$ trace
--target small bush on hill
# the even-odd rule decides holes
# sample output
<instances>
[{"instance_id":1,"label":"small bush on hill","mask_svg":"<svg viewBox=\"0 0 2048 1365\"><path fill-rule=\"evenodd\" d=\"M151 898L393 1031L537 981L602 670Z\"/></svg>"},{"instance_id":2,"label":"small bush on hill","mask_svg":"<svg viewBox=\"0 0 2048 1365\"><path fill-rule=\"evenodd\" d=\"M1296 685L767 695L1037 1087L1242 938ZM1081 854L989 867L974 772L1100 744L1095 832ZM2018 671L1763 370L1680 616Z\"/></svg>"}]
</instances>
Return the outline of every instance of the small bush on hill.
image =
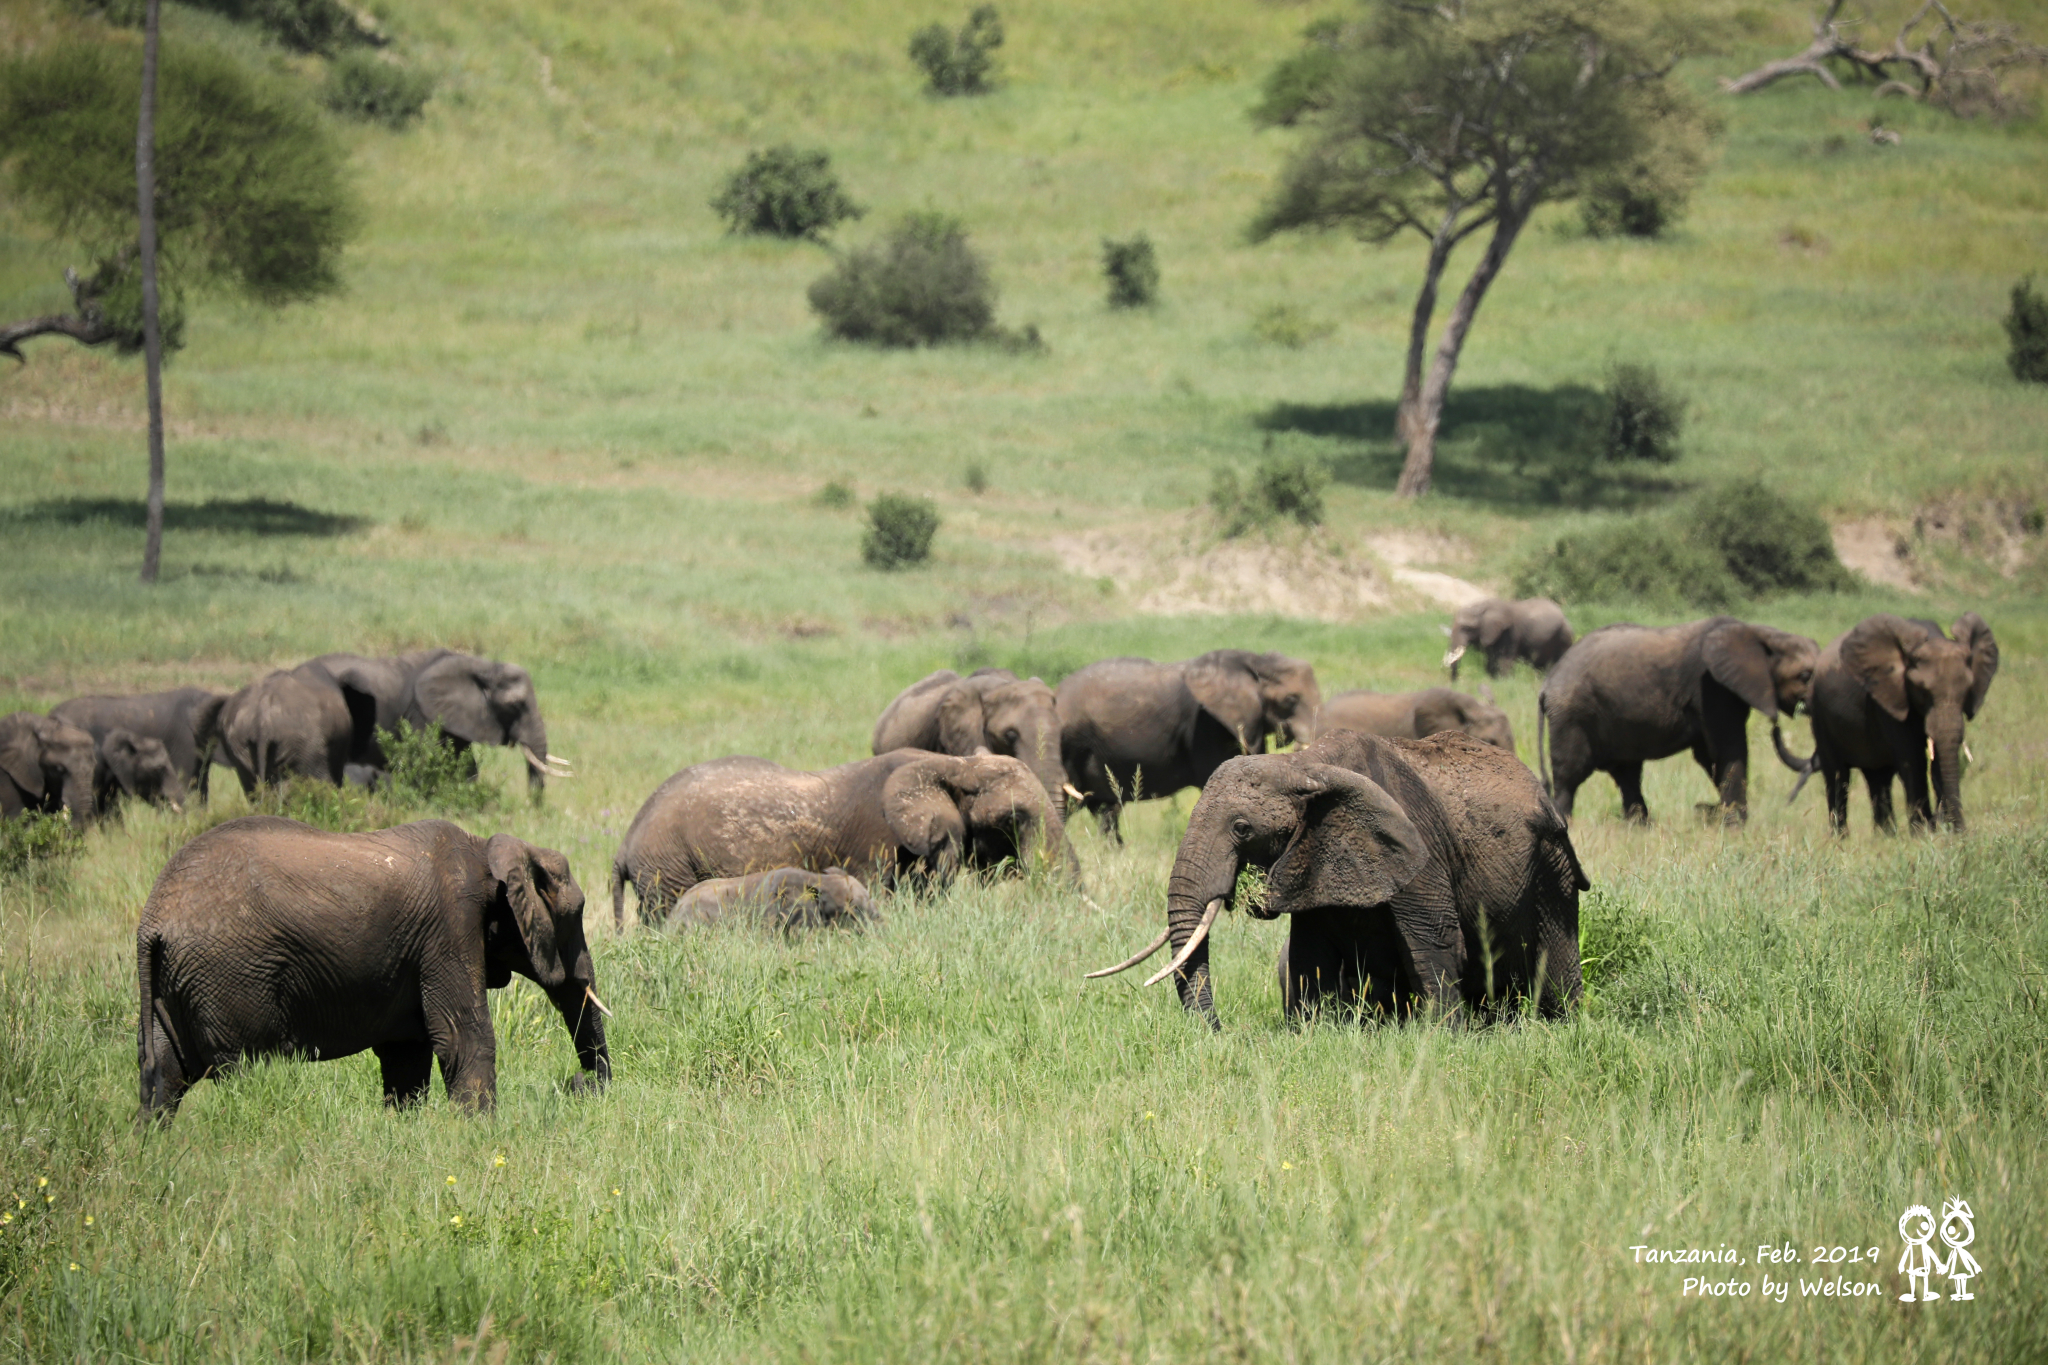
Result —
<instances>
[{"instance_id":1,"label":"small bush on hill","mask_svg":"<svg viewBox=\"0 0 2048 1365\"><path fill-rule=\"evenodd\" d=\"M1589 188L1580 200L1581 223L1588 235L1598 238L1625 236L1647 239L1656 238L1681 217L1688 199L1683 184L1658 177L1637 174L1606 177Z\"/></svg>"},{"instance_id":2,"label":"small bush on hill","mask_svg":"<svg viewBox=\"0 0 2048 1365\"><path fill-rule=\"evenodd\" d=\"M1103 239L1103 270L1108 283L1108 301L1111 308L1135 308L1149 305L1155 301L1160 278L1154 246L1146 235L1141 233L1125 241Z\"/></svg>"},{"instance_id":3,"label":"small bush on hill","mask_svg":"<svg viewBox=\"0 0 2048 1365\"><path fill-rule=\"evenodd\" d=\"M357 50L343 54L333 63L322 98L329 109L347 117L399 130L420 117L437 84L431 73L389 61L369 51Z\"/></svg>"},{"instance_id":4,"label":"small bush on hill","mask_svg":"<svg viewBox=\"0 0 2048 1365\"><path fill-rule=\"evenodd\" d=\"M473 749L458 750L437 724L417 729L401 718L396 735L385 731L381 742L387 758L389 776L382 795L386 803L452 815L480 814L495 808L502 797L496 785L481 778Z\"/></svg>"},{"instance_id":5,"label":"small bush on hill","mask_svg":"<svg viewBox=\"0 0 2048 1365\"><path fill-rule=\"evenodd\" d=\"M25 812L15 818L0 820L0 877L17 875L55 866L77 854L83 846L83 840L67 815Z\"/></svg>"},{"instance_id":6,"label":"small bush on hill","mask_svg":"<svg viewBox=\"0 0 2048 1365\"><path fill-rule=\"evenodd\" d=\"M1680 455L1677 439L1682 428L1686 401L1664 383L1653 366L1620 362L1611 368L1603 399L1601 453L1607 460L1671 463Z\"/></svg>"},{"instance_id":7,"label":"small bush on hill","mask_svg":"<svg viewBox=\"0 0 2048 1365\"><path fill-rule=\"evenodd\" d=\"M1696 541L1715 550L1749 595L1762 596L1778 592L1844 591L1854 586L1850 574L1837 556L1827 523L1814 509L1787 500L1756 480L1735 483L1703 493L1695 501L1685 519Z\"/></svg>"},{"instance_id":8,"label":"small bush on hill","mask_svg":"<svg viewBox=\"0 0 2048 1365\"><path fill-rule=\"evenodd\" d=\"M840 510L852 506L855 500L853 489L848 483L842 480L832 480L820 487L814 495L814 501L821 507L833 510Z\"/></svg>"},{"instance_id":9,"label":"small bush on hill","mask_svg":"<svg viewBox=\"0 0 2048 1365\"><path fill-rule=\"evenodd\" d=\"M996 8L990 4L976 7L956 36L939 23L930 24L913 35L908 49L912 61L926 73L928 92L943 97L984 94L992 89L993 51L1004 43L1004 31Z\"/></svg>"},{"instance_id":10,"label":"small bush on hill","mask_svg":"<svg viewBox=\"0 0 2048 1365\"><path fill-rule=\"evenodd\" d=\"M807 295L812 308L820 315L829 334L846 340L903 347L980 339L993 335L996 291L984 261L969 245L964 227L956 218L937 213L917 213L904 217L881 242L855 249L840 259L833 271L812 284Z\"/></svg>"},{"instance_id":11,"label":"small bush on hill","mask_svg":"<svg viewBox=\"0 0 2048 1365\"><path fill-rule=\"evenodd\" d=\"M2035 293L2031 275L2016 283L2011 292L2011 308L2003 322L2010 344L2008 363L2013 374L2021 381L2048 383L2048 297Z\"/></svg>"},{"instance_id":12,"label":"small bush on hill","mask_svg":"<svg viewBox=\"0 0 2048 1365\"><path fill-rule=\"evenodd\" d=\"M940 523L940 515L931 499L910 495L886 492L879 495L868 507L869 525L863 535L861 550L864 561L877 569L889 570L923 562L929 558L931 544Z\"/></svg>"},{"instance_id":13,"label":"small bush on hill","mask_svg":"<svg viewBox=\"0 0 2048 1365\"><path fill-rule=\"evenodd\" d=\"M840 222L861 217L866 211L844 192L830 165L829 155L821 150L802 150L786 144L750 153L744 165L732 173L719 195L711 201L711 208L725 221L729 232L817 239Z\"/></svg>"},{"instance_id":14,"label":"small bush on hill","mask_svg":"<svg viewBox=\"0 0 2048 1365\"><path fill-rule=\"evenodd\" d=\"M1241 480L1234 469L1218 469L1208 497L1226 538L1235 538L1256 527L1269 525L1285 518L1309 527L1322 523L1325 511L1323 492L1330 476L1322 465L1298 456L1289 458L1271 457L1259 463L1248 483Z\"/></svg>"},{"instance_id":15,"label":"small bush on hill","mask_svg":"<svg viewBox=\"0 0 2048 1365\"><path fill-rule=\"evenodd\" d=\"M986 465L979 461L970 461L964 468L963 481L967 489L978 496L986 492L989 486L989 477Z\"/></svg>"}]
</instances>

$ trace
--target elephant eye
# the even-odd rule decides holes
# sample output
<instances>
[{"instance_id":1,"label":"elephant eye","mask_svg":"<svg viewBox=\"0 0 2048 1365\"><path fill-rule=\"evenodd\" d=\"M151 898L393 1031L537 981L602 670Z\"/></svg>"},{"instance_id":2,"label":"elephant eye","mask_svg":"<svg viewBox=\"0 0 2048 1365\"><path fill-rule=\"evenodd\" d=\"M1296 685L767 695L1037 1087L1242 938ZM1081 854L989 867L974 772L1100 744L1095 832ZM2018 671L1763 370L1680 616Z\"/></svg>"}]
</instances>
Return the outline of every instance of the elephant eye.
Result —
<instances>
[{"instance_id":1,"label":"elephant eye","mask_svg":"<svg viewBox=\"0 0 2048 1365\"><path fill-rule=\"evenodd\" d=\"M1239 839L1249 838L1253 831L1252 826L1248 820L1240 817L1233 820L1232 825L1233 834Z\"/></svg>"},{"instance_id":2,"label":"elephant eye","mask_svg":"<svg viewBox=\"0 0 2048 1365\"><path fill-rule=\"evenodd\" d=\"M1019 731L1015 728L1010 728L1005 733L1005 737L1007 741L1013 745L1018 742L1020 735Z\"/></svg>"}]
</instances>

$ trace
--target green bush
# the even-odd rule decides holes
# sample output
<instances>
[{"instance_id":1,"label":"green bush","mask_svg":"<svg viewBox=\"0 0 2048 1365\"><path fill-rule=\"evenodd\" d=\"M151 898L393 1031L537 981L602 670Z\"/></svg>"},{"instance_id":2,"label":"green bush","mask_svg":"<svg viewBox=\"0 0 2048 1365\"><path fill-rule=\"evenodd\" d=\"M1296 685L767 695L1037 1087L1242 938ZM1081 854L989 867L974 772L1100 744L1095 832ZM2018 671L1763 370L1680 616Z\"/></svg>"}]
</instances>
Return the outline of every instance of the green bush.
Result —
<instances>
[{"instance_id":1,"label":"green bush","mask_svg":"<svg viewBox=\"0 0 2048 1365\"><path fill-rule=\"evenodd\" d=\"M814 495L814 500L818 506L831 510L841 510L853 506L855 499L854 491L850 484L842 480L832 480L821 486Z\"/></svg>"},{"instance_id":2,"label":"green bush","mask_svg":"<svg viewBox=\"0 0 2048 1365\"><path fill-rule=\"evenodd\" d=\"M1680 453L1677 442L1683 423L1686 401L1664 383L1654 368L1648 365L1623 362L1611 366L1602 406L1601 454L1610 461L1674 462Z\"/></svg>"},{"instance_id":3,"label":"green bush","mask_svg":"<svg viewBox=\"0 0 2048 1365\"><path fill-rule=\"evenodd\" d=\"M971 461L964 467L963 482L967 489L978 496L986 492L989 486L989 478L986 465L979 461Z\"/></svg>"},{"instance_id":4,"label":"green bush","mask_svg":"<svg viewBox=\"0 0 2048 1365\"><path fill-rule=\"evenodd\" d=\"M388 763L388 777L381 794L387 804L451 815L482 814L499 806L501 794L495 785L481 778L473 748L456 748L438 724L419 729L401 718L396 735L386 730L380 738Z\"/></svg>"},{"instance_id":5,"label":"green bush","mask_svg":"<svg viewBox=\"0 0 2048 1365\"><path fill-rule=\"evenodd\" d=\"M1682 186L1640 176L1619 175L1602 179L1587 190L1580 200L1581 222L1588 235L1598 238L1625 236L1647 239L1658 237L1681 217L1688 199Z\"/></svg>"},{"instance_id":6,"label":"green bush","mask_svg":"<svg viewBox=\"0 0 2048 1365\"><path fill-rule=\"evenodd\" d=\"M940 523L939 513L930 499L912 495L883 492L868 507L869 524L863 535L861 550L864 561L879 569L890 570L923 562L928 559L932 542Z\"/></svg>"},{"instance_id":7,"label":"green bush","mask_svg":"<svg viewBox=\"0 0 2048 1365\"><path fill-rule=\"evenodd\" d=\"M2008 364L2017 380L2048 383L2048 298L2034 292L2032 275L2015 284L2011 292L2011 308L2003 323L2010 342Z\"/></svg>"},{"instance_id":8,"label":"green bush","mask_svg":"<svg viewBox=\"0 0 2048 1365\"><path fill-rule=\"evenodd\" d=\"M83 839L66 815L29 811L11 819L0 819L0 876L12 876L57 865L77 854L83 846Z\"/></svg>"},{"instance_id":9,"label":"green bush","mask_svg":"<svg viewBox=\"0 0 2048 1365\"><path fill-rule=\"evenodd\" d=\"M1257 465L1249 482L1241 481L1235 470L1227 468L1217 470L1208 499L1226 538L1235 538L1256 527L1269 525L1285 518L1309 527L1322 523L1325 512L1323 491L1330 479L1326 467L1298 456L1289 458L1269 457Z\"/></svg>"},{"instance_id":10,"label":"green bush","mask_svg":"<svg viewBox=\"0 0 2048 1365\"><path fill-rule=\"evenodd\" d=\"M1004 43L1004 32L996 7L983 4L974 9L956 36L939 23L928 25L912 36L908 51L913 62L926 73L928 92L945 97L982 94L992 89L993 51Z\"/></svg>"},{"instance_id":11,"label":"green bush","mask_svg":"<svg viewBox=\"0 0 2048 1365\"><path fill-rule=\"evenodd\" d=\"M820 315L829 334L847 340L887 346L909 347L992 337L996 291L984 261L969 245L963 225L956 219L939 213L917 213L903 217L882 242L853 250L839 260L832 272L812 284L807 295L812 308Z\"/></svg>"},{"instance_id":12,"label":"green bush","mask_svg":"<svg viewBox=\"0 0 2048 1365\"><path fill-rule=\"evenodd\" d=\"M261 789L250 803L257 813L276 815L332 831L360 832L378 829L400 822L370 791L358 786L336 786L320 778L297 776L281 786Z\"/></svg>"},{"instance_id":13,"label":"green bush","mask_svg":"<svg viewBox=\"0 0 2048 1365\"><path fill-rule=\"evenodd\" d=\"M816 239L841 222L863 216L865 209L846 195L831 168L828 153L821 150L802 150L786 144L749 153L744 165L734 171L710 206L726 223L729 232Z\"/></svg>"},{"instance_id":14,"label":"green bush","mask_svg":"<svg viewBox=\"0 0 2048 1365\"><path fill-rule=\"evenodd\" d=\"M1147 236L1141 233L1125 241L1103 239L1103 270L1108 283L1108 301L1111 308L1133 308L1151 305L1155 300L1160 278L1155 249Z\"/></svg>"},{"instance_id":15,"label":"green bush","mask_svg":"<svg viewBox=\"0 0 2048 1365\"><path fill-rule=\"evenodd\" d=\"M359 20L355 11L338 0L192 0L196 6L261 29L284 46L300 52L331 55L344 47L382 40Z\"/></svg>"},{"instance_id":16,"label":"green bush","mask_svg":"<svg viewBox=\"0 0 2048 1365\"><path fill-rule=\"evenodd\" d=\"M369 51L355 50L338 57L331 67L322 99L329 109L346 117L399 130L418 119L435 89L436 79L431 73L391 61Z\"/></svg>"},{"instance_id":17,"label":"green bush","mask_svg":"<svg viewBox=\"0 0 2048 1365\"><path fill-rule=\"evenodd\" d=\"M1597 989L1612 984L1638 963L1648 958L1653 947L1647 919L1640 909L1608 891L1597 888L1582 894L1579 903L1579 946L1581 970L1586 987Z\"/></svg>"},{"instance_id":18,"label":"green bush","mask_svg":"<svg viewBox=\"0 0 2048 1365\"><path fill-rule=\"evenodd\" d=\"M1750 595L1763 596L1778 592L1845 591L1853 586L1853 579L1836 554L1828 525L1814 509L1789 500L1753 479L1723 486L1698 495L1684 519L1696 541L1717 551L1728 570Z\"/></svg>"}]
</instances>

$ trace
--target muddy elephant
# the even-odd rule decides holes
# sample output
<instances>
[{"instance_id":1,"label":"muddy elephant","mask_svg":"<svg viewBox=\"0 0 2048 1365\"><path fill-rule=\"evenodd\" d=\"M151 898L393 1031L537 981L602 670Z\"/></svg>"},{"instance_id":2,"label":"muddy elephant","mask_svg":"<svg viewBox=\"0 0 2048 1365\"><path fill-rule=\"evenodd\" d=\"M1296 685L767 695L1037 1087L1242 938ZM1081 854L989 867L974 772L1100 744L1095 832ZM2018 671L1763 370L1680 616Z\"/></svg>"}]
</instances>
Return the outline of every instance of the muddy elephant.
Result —
<instances>
[{"instance_id":1,"label":"muddy elephant","mask_svg":"<svg viewBox=\"0 0 2048 1365\"><path fill-rule=\"evenodd\" d=\"M836 866L817 872L790 866L733 878L717 878L696 883L676 903L666 919L666 928L709 924L742 917L776 930L839 926L860 927L875 922L878 917L864 884Z\"/></svg>"},{"instance_id":2,"label":"muddy elephant","mask_svg":"<svg viewBox=\"0 0 2048 1365\"><path fill-rule=\"evenodd\" d=\"M281 785L294 777L308 777L340 785L364 717L370 714L374 701L365 693L345 688L316 663L275 671L231 695L220 710L218 757L238 775L245 794L254 795L259 788Z\"/></svg>"},{"instance_id":3,"label":"muddy elephant","mask_svg":"<svg viewBox=\"0 0 2048 1365\"><path fill-rule=\"evenodd\" d=\"M938 670L908 687L893 700L878 719L872 737L872 752L877 755L901 749L916 749L962 756L985 751L1017 758L1031 768L1056 806L1064 803L1059 724L1053 691L1038 678L1020 679L1010 670L984 668L964 678L952 670Z\"/></svg>"},{"instance_id":4,"label":"muddy elephant","mask_svg":"<svg viewBox=\"0 0 2048 1365\"><path fill-rule=\"evenodd\" d=\"M182 810L187 791L183 779L162 741L138 735L116 726L97 739L93 785L95 814L105 816L115 811L123 797Z\"/></svg>"},{"instance_id":5,"label":"muddy elephant","mask_svg":"<svg viewBox=\"0 0 2048 1365\"><path fill-rule=\"evenodd\" d=\"M44 715L23 711L0 716L0 819L11 819L26 812L67 813L74 827L84 828L95 818L94 787L96 753L91 734L77 727Z\"/></svg>"},{"instance_id":6,"label":"muddy elephant","mask_svg":"<svg viewBox=\"0 0 2048 1365\"><path fill-rule=\"evenodd\" d=\"M569 1031L581 1068L572 1089L602 1085L610 1076L609 1054L583 924L584 896L562 854L504 835L481 839L446 821L426 821L371 833L335 834L276 817L252 816L226 822L188 842L167 863L142 910L137 936L140 1120L170 1121L189 1086L249 1058L284 1054L326 1061L371 1049L380 1061L386 1105L406 1106L423 1100L437 1059L450 1100L475 1111L493 1108L496 1092L495 1038L486 993L524 975L545 990Z\"/></svg>"},{"instance_id":7,"label":"muddy elephant","mask_svg":"<svg viewBox=\"0 0 2048 1365\"><path fill-rule=\"evenodd\" d=\"M397 656L373 657L343 653L327 654L308 662L342 687L353 717L348 768L374 784L389 770L381 736L398 731L401 720L420 731L437 724L459 751L475 746L517 748L524 759L530 791L540 793L548 776L569 776L567 760L549 754L546 729L530 674L520 666L445 649L431 649Z\"/></svg>"},{"instance_id":8,"label":"muddy elephant","mask_svg":"<svg viewBox=\"0 0 2048 1365\"><path fill-rule=\"evenodd\" d=\"M203 803L208 799L213 755L218 738L220 714L230 694L203 688L190 687L149 694L126 696L97 695L74 698L52 709L50 715L90 732L98 744L114 729L123 729L140 739L155 740L163 745L187 795Z\"/></svg>"},{"instance_id":9,"label":"muddy elephant","mask_svg":"<svg viewBox=\"0 0 2048 1365\"><path fill-rule=\"evenodd\" d=\"M1127 969L1170 944L1174 955L1152 981L1174 977L1183 1006L1217 1025L1208 960L1208 933L1218 913L1231 906L1246 866L1266 871L1265 899L1247 911L1262 920L1288 916L1289 934L1279 962L1284 1008L1293 1019L1327 1007L1399 1018L1419 1010L1447 1017L1526 1000L1553 1017L1575 1006L1583 990L1578 953L1578 896L1589 885L1561 817L1530 771L1506 752L1454 731L1423 740L1399 740L1338 730L1293 753L1239 757L1219 767L1193 809L1168 882L1166 930L1145 951L1096 977Z\"/></svg>"},{"instance_id":10,"label":"muddy elephant","mask_svg":"<svg viewBox=\"0 0 2048 1365\"><path fill-rule=\"evenodd\" d=\"M642 923L653 923L697 883L791 865L816 870L837 866L870 886L891 887L901 882L942 885L963 868L1052 866L1079 884L1060 816L1031 771L1020 760L1000 755L955 756L902 749L818 772L789 769L757 757L727 757L686 768L663 783L638 811L613 861L614 923L623 930L626 885L637 892Z\"/></svg>"},{"instance_id":11,"label":"muddy elephant","mask_svg":"<svg viewBox=\"0 0 2048 1365\"><path fill-rule=\"evenodd\" d=\"M1269 735L1286 744L1313 740L1321 696L1312 665L1280 654L1225 649L1179 663L1163 664L1140 658L1117 658L1089 664L1062 680L1056 695L1064 772L1082 805L1097 817L1105 833L1118 837L1120 807L1129 800L1168 796L1187 786L1201 787L1220 764L1233 756L1264 751Z\"/></svg>"},{"instance_id":12,"label":"muddy elephant","mask_svg":"<svg viewBox=\"0 0 2048 1365\"><path fill-rule=\"evenodd\" d=\"M1960 616L1946 635L1936 623L1882 614L1868 618L1831 643L1820 655L1809 708L1815 744L1813 757L1800 763L1779 746L1780 756L1804 777L1816 767L1822 773L1831 827L1838 834L1845 833L1851 772L1861 771L1870 796L1875 826L1884 833L1895 831L1891 788L1895 775L1903 786L1911 829L1924 830L1940 822L1960 831L1966 826L1960 796L1965 724L1980 711L1999 665L1999 649L1989 625L1975 612Z\"/></svg>"},{"instance_id":13,"label":"muddy elephant","mask_svg":"<svg viewBox=\"0 0 2048 1365\"><path fill-rule=\"evenodd\" d=\"M1608 772L1620 789L1626 818L1641 822L1650 818L1641 790L1642 763L1688 750L1716 786L1723 823L1738 825L1747 819L1747 719L1754 709L1774 725L1808 699L1819 650L1807 637L1724 616L1659 629L1625 623L1601 628L1578 641L1549 673L1539 696L1538 757L1544 765L1546 729L1550 740L1546 782L1561 812L1570 819L1579 787L1596 771Z\"/></svg>"},{"instance_id":14,"label":"muddy elephant","mask_svg":"<svg viewBox=\"0 0 2048 1365\"><path fill-rule=\"evenodd\" d=\"M1317 734L1343 729L1393 738L1424 738L1443 731L1457 731L1514 753L1513 731L1507 716L1495 703L1489 690L1482 687L1480 695L1465 694L1445 686L1410 692L1386 693L1360 690L1338 693L1327 700L1317 715Z\"/></svg>"},{"instance_id":15,"label":"muddy elephant","mask_svg":"<svg viewBox=\"0 0 2048 1365\"><path fill-rule=\"evenodd\" d=\"M1527 662L1539 671L1547 671L1574 645L1574 635L1559 604L1545 597L1513 601L1486 597L1460 607L1447 631L1450 640L1442 662L1455 682L1460 661L1469 648L1477 646L1485 656L1487 675L1497 678L1506 675L1517 661Z\"/></svg>"}]
</instances>

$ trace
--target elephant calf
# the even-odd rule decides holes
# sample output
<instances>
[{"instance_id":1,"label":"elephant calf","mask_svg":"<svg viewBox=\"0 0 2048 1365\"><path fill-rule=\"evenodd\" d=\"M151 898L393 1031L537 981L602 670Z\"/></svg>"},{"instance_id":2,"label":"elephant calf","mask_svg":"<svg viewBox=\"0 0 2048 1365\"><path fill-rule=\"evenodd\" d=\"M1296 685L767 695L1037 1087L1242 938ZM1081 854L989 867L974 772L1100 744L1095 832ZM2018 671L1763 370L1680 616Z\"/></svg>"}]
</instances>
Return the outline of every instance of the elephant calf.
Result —
<instances>
[{"instance_id":1,"label":"elephant calf","mask_svg":"<svg viewBox=\"0 0 2048 1365\"><path fill-rule=\"evenodd\" d=\"M381 1065L386 1104L403 1107L424 1099L437 1058L450 1099L474 1111L493 1108L496 1092L495 1037L485 991L505 986L515 972L536 982L550 997L571 1035L583 1071L571 1088L604 1084L611 1066L583 925L584 896L563 855L502 834L483 840L446 821L426 821L365 834L330 833L281 818L258 816L229 821L191 840L165 865L142 911L138 932L140 1120L170 1121L189 1086L253 1056L290 1055L326 1060L374 1050Z\"/></svg>"},{"instance_id":2,"label":"elephant calf","mask_svg":"<svg viewBox=\"0 0 2048 1365\"><path fill-rule=\"evenodd\" d=\"M12 818L25 812L68 813L74 827L84 828L95 816L94 787L96 756L92 736L75 725L27 711L0 716L0 818Z\"/></svg>"},{"instance_id":3,"label":"elephant calf","mask_svg":"<svg viewBox=\"0 0 2048 1365\"><path fill-rule=\"evenodd\" d=\"M1498 678L1510 672L1517 661L1527 662L1539 671L1548 671L1572 646L1575 638L1561 608L1553 599L1537 598L1512 601L1487 597L1460 607L1446 632L1450 638L1443 662L1455 682L1460 661L1469 648L1476 644L1485 655L1487 675Z\"/></svg>"},{"instance_id":4,"label":"elephant calf","mask_svg":"<svg viewBox=\"0 0 2048 1365\"><path fill-rule=\"evenodd\" d=\"M1317 716L1317 734L1343 729L1392 738L1424 738L1443 731L1458 731L1511 753L1515 752L1511 723L1484 687L1480 696L1465 694L1445 686L1404 693L1384 693L1362 690L1339 693L1326 701Z\"/></svg>"},{"instance_id":5,"label":"elephant calf","mask_svg":"<svg viewBox=\"0 0 2048 1365\"><path fill-rule=\"evenodd\" d=\"M187 789L164 743L154 738L140 737L124 728L114 727L97 738L93 786L95 812L102 817L112 812L124 796L181 810Z\"/></svg>"},{"instance_id":6,"label":"elephant calf","mask_svg":"<svg viewBox=\"0 0 2048 1365\"><path fill-rule=\"evenodd\" d=\"M712 879L695 884L676 903L665 922L670 927L716 923L742 912L777 930L845 925L862 926L878 919L864 884L836 866L819 873L791 866L741 877Z\"/></svg>"}]
</instances>

